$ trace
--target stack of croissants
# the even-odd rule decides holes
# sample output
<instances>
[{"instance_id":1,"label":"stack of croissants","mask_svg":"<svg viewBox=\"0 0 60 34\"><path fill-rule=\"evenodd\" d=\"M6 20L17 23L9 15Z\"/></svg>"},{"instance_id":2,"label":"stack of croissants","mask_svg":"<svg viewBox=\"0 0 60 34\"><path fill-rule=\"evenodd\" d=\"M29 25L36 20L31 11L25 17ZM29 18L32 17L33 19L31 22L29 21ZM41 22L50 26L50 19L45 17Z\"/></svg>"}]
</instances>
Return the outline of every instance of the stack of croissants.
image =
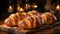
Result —
<instances>
[{"instance_id":1,"label":"stack of croissants","mask_svg":"<svg viewBox=\"0 0 60 34\"><path fill-rule=\"evenodd\" d=\"M16 26L17 26L21 29L32 28L42 27L42 26L46 25L50 25L56 23L57 19L52 13L48 12L42 13L37 12L39 11L33 10L26 13L27 12L18 12L14 14L12 14L7 18L5 19L4 24L9 27Z\"/></svg>"}]
</instances>

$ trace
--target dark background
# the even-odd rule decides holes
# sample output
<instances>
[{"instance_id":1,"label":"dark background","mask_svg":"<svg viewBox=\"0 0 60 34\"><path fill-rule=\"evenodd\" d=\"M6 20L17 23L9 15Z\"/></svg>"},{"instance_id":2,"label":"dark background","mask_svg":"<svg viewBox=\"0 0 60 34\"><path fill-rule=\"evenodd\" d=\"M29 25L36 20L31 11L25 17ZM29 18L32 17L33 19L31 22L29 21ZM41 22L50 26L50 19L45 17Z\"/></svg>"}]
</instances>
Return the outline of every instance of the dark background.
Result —
<instances>
[{"instance_id":1,"label":"dark background","mask_svg":"<svg viewBox=\"0 0 60 34\"><path fill-rule=\"evenodd\" d=\"M8 13L7 9L9 4L9 0L0 0L0 20L2 20L8 17L10 13ZM44 9L44 5L46 4L46 0L29 0L29 2L30 4L35 3L37 3L38 7L38 10L39 8L42 12ZM12 0L12 4L13 4L15 8L13 9L16 9L16 1L18 0ZM22 4L26 3L26 1L24 0L22 0ZM56 0L52 0L51 3L54 4L52 3L56 2ZM17 11L15 10L14 10L15 12Z\"/></svg>"}]
</instances>

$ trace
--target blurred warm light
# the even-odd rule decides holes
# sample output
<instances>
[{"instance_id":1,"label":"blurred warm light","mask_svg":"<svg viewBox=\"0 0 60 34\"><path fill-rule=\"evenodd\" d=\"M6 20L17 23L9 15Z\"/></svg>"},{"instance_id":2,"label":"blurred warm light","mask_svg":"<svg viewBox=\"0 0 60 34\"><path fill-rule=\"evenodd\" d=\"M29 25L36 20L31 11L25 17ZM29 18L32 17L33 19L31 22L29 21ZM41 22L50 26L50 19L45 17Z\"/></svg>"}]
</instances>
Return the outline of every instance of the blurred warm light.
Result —
<instances>
[{"instance_id":1,"label":"blurred warm light","mask_svg":"<svg viewBox=\"0 0 60 34\"><path fill-rule=\"evenodd\" d=\"M35 2L34 4L33 2L32 7L33 8L37 8L38 7Z\"/></svg>"},{"instance_id":2,"label":"blurred warm light","mask_svg":"<svg viewBox=\"0 0 60 34\"><path fill-rule=\"evenodd\" d=\"M11 5L9 8L12 9Z\"/></svg>"},{"instance_id":3,"label":"blurred warm light","mask_svg":"<svg viewBox=\"0 0 60 34\"><path fill-rule=\"evenodd\" d=\"M22 12L24 11L24 9L20 7L20 4L17 4L17 11Z\"/></svg>"},{"instance_id":4,"label":"blurred warm light","mask_svg":"<svg viewBox=\"0 0 60 34\"><path fill-rule=\"evenodd\" d=\"M30 4L25 4L25 9L30 8Z\"/></svg>"},{"instance_id":5,"label":"blurred warm light","mask_svg":"<svg viewBox=\"0 0 60 34\"><path fill-rule=\"evenodd\" d=\"M20 7L20 11L23 11L25 9L21 8Z\"/></svg>"},{"instance_id":6,"label":"blurred warm light","mask_svg":"<svg viewBox=\"0 0 60 34\"><path fill-rule=\"evenodd\" d=\"M20 8L20 4L17 4L17 10L21 9Z\"/></svg>"},{"instance_id":7,"label":"blurred warm light","mask_svg":"<svg viewBox=\"0 0 60 34\"><path fill-rule=\"evenodd\" d=\"M28 5L29 4L26 4L26 8Z\"/></svg>"},{"instance_id":8,"label":"blurred warm light","mask_svg":"<svg viewBox=\"0 0 60 34\"><path fill-rule=\"evenodd\" d=\"M13 6L10 5L8 9L8 12L13 12L14 9Z\"/></svg>"},{"instance_id":9,"label":"blurred warm light","mask_svg":"<svg viewBox=\"0 0 60 34\"><path fill-rule=\"evenodd\" d=\"M20 8L19 11L22 12L25 10L22 8Z\"/></svg>"},{"instance_id":10,"label":"blurred warm light","mask_svg":"<svg viewBox=\"0 0 60 34\"><path fill-rule=\"evenodd\" d=\"M37 5L32 6L35 8L37 8Z\"/></svg>"},{"instance_id":11,"label":"blurred warm light","mask_svg":"<svg viewBox=\"0 0 60 34\"><path fill-rule=\"evenodd\" d=\"M17 9L17 11L20 11L20 6L18 6Z\"/></svg>"},{"instance_id":12,"label":"blurred warm light","mask_svg":"<svg viewBox=\"0 0 60 34\"><path fill-rule=\"evenodd\" d=\"M60 6L58 4L56 8L58 11L60 8Z\"/></svg>"},{"instance_id":13,"label":"blurred warm light","mask_svg":"<svg viewBox=\"0 0 60 34\"><path fill-rule=\"evenodd\" d=\"M25 4L25 9L29 8L28 7L28 4Z\"/></svg>"},{"instance_id":14,"label":"blurred warm light","mask_svg":"<svg viewBox=\"0 0 60 34\"><path fill-rule=\"evenodd\" d=\"M17 9L19 10L20 8L18 5Z\"/></svg>"},{"instance_id":15,"label":"blurred warm light","mask_svg":"<svg viewBox=\"0 0 60 34\"><path fill-rule=\"evenodd\" d=\"M13 10L13 7L11 6L9 6L9 10Z\"/></svg>"}]
</instances>

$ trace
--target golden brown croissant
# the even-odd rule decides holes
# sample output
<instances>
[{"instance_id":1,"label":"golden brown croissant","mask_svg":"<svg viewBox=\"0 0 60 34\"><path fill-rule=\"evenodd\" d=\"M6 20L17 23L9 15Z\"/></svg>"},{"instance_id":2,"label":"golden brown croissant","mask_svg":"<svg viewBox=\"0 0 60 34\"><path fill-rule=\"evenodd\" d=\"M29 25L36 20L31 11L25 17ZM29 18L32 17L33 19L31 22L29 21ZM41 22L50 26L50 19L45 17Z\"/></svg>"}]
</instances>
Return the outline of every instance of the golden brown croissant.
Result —
<instances>
[{"instance_id":1,"label":"golden brown croissant","mask_svg":"<svg viewBox=\"0 0 60 34\"><path fill-rule=\"evenodd\" d=\"M55 23L57 19L52 13L48 12L41 14L41 18L45 21L45 24L51 24Z\"/></svg>"},{"instance_id":2,"label":"golden brown croissant","mask_svg":"<svg viewBox=\"0 0 60 34\"><path fill-rule=\"evenodd\" d=\"M11 19L7 18L6 18L4 22L5 25L10 27L16 25L14 24L13 24Z\"/></svg>"},{"instance_id":3,"label":"golden brown croissant","mask_svg":"<svg viewBox=\"0 0 60 34\"><path fill-rule=\"evenodd\" d=\"M24 19L18 23L18 25L21 29L24 29L24 28L36 28L42 26L45 23L43 22L44 20L41 19L41 17L40 17L40 13L37 12L37 11L31 11L27 13L27 16ZM21 23L23 23L22 25ZM24 24L25 24L25 25ZM24 26L23 25L24 25ZM23 27L22 27L23 26Z\"/></svg>"},{"instance_id":4,"label":"golden brown croissant","mask_svg":"<svg viewBox=\"0 0 60 34\"><path fill-rule=\"evenodd\" d=\"M23 13L18 13L18 12L14 14L12 14L4 21L7 26L13 26L17 25L20 29L33 28L35 28L40 27L45 25L43 24L47 24L47 25L55 23L57 19L53 14L49 12L43 13L42 14L35 10L31 10L33 11L29 11L28 13L22 12Z\"/></svg>"},{"instance_id":5,"label":"golden brown croissant","mask_svg":"<svg viewBox=\"0 0 60 34\"><path fill-rule=\"evenodd\" d=\"M44 22L44 20L40 17L41 13L37 12L39 11L33 10L31 11L27 14L32 14L32 16L34 16L36 20L36 23L38 27L41 26L43 26Z\"/></svg>"},{"instance_id":6,"label":"golden brown croissant","mask_svg":"<svg viewBox=\"0 0 60 34\"><path fill-rule=\"evenodd\" d=\"M18 12L15 14L19 17L17 18L24 19L22 18L26 17L26 13L24 12L20 13Z\"/></svg>"},{"instance_id":7,"label":"golden brown croissant","mask_svg":"<svg viewBox=\"0 0 60 34\"><path fill-rule=\"evenodd\" d=\"M23 20L18 23L18 26L22 28L24 29L27 28L33 28L33 24L35 20L33 19L36 19L32 16L29 16L28 14L28 16L23 19ZM25 24L24 26L22 25ZM22 23L24 24L21 24ZM35 26L35 25L34 24L34 26ZM24 27L22 27L22 26L23 26Z\"/></svg>"},{"instance_id":8,"label":"golden brown croissant","mask_svg":"<svg viewBox=\"0 0 60 34\"><path fill-rule=\"evenodd\" d=\"M26 17L26 13L25 12L21 13L16 12L18 13L12 14L7 18L11 20L9 21L13 21L11 22L13 26L18 24L18 20L19 22L22 18ZM7 20L6 18L5 22Z\"/></svg>"},{"instance_id":9,"label":"golden brown croissant","mask_svg":"<svg viewBox=\"0 0 60 34\"><path fill-rule=\"evenodd\" d=\"M14 14L11 14L9 17L9 19L11 19L13 24L16 25L18 21L18 17Z\"/></svg>"}]
</instances>

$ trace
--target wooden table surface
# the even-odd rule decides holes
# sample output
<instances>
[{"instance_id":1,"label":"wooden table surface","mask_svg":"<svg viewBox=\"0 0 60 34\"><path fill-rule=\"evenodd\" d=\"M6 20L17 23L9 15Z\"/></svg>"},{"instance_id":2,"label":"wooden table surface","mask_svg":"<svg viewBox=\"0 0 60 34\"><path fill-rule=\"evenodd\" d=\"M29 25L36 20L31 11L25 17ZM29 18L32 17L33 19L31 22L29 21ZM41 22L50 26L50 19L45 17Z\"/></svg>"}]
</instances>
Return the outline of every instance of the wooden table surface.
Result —
<instances>
[{"instance_id":1,"label":"wooden table surface","mask_svg":"<svg viewBox=\"0 0 60 34\"><path fill-rule=\"evenodd\" d=\"M33 34L60 34L60 26L56 26L56 27L50 29L46 29L42 31L35 33ZM5 32L4 32L0 32L0 34L9 34ZM1 21L0 24L3 24L3 21Z\"/></svg>"}]
</instances>

